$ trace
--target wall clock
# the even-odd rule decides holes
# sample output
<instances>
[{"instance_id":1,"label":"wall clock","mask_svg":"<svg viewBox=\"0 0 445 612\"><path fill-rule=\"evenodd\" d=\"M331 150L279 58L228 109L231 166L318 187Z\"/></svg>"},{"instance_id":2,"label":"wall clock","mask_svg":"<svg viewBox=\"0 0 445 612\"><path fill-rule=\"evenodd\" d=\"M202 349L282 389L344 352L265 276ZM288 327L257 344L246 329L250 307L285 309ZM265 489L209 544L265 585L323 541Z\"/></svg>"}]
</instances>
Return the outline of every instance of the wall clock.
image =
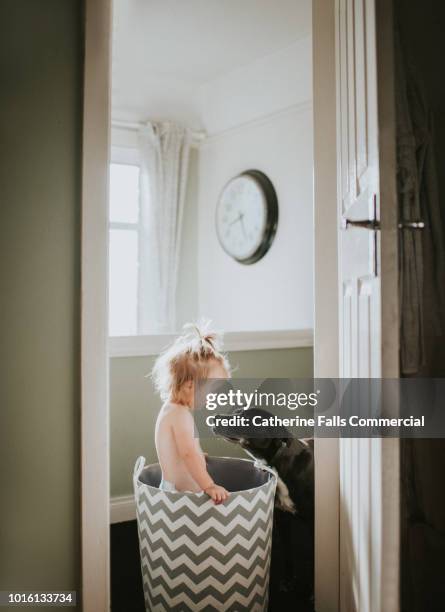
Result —
<instances>
[{"instance_id":1,"label":"wall clock","mask_svg":"<svg viewBox=\"0 0 445 612\"><path fill-rule=\"evenodd\" d=\"M278 202L275 190L269 178L263 173L257 170L248 170L230 180L225 186L218 201L216 212L216 229L218 238L223 250L241 264L253 264L263 257L269 249L275 236L278 222Z\"/></svg>"}]
</instances>

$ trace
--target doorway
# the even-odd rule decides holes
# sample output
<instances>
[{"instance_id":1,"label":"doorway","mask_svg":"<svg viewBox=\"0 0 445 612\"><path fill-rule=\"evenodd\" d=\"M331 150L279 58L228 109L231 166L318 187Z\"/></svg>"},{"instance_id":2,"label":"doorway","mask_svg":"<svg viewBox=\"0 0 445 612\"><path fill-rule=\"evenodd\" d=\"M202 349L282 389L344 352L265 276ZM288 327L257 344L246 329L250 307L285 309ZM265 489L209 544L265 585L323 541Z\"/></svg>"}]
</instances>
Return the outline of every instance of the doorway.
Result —
<instances>
[{"instance_id":1,"label":"doorway","mask_svg":"<svg viewBox=\"0 0 445 612\"><path fill-rule=\"evenodd\" d=\"M148 375L161 350L171 343L186 323L210 319L214 328L224 332L224 347L236 378L311 378L313 373L313 215L312 45L311 0L271 2L254 0L240 2L177 1L139 3L115 0L113 12L111 78L109 235L110 482L111 560L111 603L114 610L144 609L131 475L135 459L142 454L150 464L157 461L154 439L155 422L161 404ZM311 610L312 594L299 575L312 564L313 546L311 551L285 550L284 575L279 577L272 558L271 609L277 609L285 601L291 606L299 596L302 609ZM203 449L212 456L247 457L242 448L220 439L202 440ZM247 210L264 201L254 219ZM282 593L278 605L275 593L281 589Z\"/></svg>"}]
</instances>

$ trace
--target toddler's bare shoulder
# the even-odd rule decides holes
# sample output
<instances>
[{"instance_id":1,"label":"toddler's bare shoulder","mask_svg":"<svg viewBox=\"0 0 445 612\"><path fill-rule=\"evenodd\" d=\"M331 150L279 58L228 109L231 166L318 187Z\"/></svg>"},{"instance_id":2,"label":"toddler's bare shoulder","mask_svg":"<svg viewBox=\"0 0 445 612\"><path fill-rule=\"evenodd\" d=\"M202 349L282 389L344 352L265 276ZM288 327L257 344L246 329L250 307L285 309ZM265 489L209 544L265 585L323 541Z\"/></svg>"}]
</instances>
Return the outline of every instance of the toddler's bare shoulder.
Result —
<instances>
[{"instance_id":1,"label":"toddler's bare shoulder","mask_svg":"<svg viewBox=\"0 0 445 612\"><path fill-rule=\"evenodd\" d=\"M168 414L169 418L185 422L189 422L191 420L193 423L193 418L189 410L186 406L182 406L177 404L170 404L168 408Z\"/></svg>"}]
</instances>

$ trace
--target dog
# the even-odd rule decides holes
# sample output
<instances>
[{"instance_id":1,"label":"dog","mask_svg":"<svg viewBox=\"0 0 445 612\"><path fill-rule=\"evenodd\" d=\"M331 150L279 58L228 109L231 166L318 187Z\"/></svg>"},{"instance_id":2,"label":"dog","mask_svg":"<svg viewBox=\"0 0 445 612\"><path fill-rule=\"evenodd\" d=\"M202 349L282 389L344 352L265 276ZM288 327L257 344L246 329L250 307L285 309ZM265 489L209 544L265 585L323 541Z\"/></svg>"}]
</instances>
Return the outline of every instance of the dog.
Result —
<instances>
[{"instance_id":1,"label":"dog","mask_svg":"<svg viewBox=\"0 0 445 612\"><path fill-rule=\"evenodd\" d=\"M266 464L276 472L278 478L274 517L269 594L269 612L282 611L293 609L303 612L314 612L314 446L313 439L298 440L285 428L274 428L273 435L278 437L256 437L244 434L235 428L216 425L213 429L215 434L229 442L241 446L246 453L257 462ZM242 413L247 418L255 416L270 417L270 413L264 410L252 408Z\"/></svg>"}]
</instances>

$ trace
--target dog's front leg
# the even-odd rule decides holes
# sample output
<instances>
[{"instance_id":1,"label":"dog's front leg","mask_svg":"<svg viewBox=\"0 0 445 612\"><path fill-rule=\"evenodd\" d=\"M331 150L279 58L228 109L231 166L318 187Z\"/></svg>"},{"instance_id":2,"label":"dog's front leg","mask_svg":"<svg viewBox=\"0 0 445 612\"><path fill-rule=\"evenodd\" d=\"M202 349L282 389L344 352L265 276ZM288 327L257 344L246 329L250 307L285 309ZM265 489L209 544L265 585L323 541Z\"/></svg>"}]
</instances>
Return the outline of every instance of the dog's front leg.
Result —
<instances>
[{"instance_id":1,"label":"dog's front leg","mask_svg":"<svg viewBox=\"0 0 445 612\"><path fill-rule=\"evenodd\" d=\"M276 503L276 507L284 511L292 514L296 513L295 505L289 494L289 491L287 486L281 478L277 475L277 488Z\"/></svg>"}]
</instances>

